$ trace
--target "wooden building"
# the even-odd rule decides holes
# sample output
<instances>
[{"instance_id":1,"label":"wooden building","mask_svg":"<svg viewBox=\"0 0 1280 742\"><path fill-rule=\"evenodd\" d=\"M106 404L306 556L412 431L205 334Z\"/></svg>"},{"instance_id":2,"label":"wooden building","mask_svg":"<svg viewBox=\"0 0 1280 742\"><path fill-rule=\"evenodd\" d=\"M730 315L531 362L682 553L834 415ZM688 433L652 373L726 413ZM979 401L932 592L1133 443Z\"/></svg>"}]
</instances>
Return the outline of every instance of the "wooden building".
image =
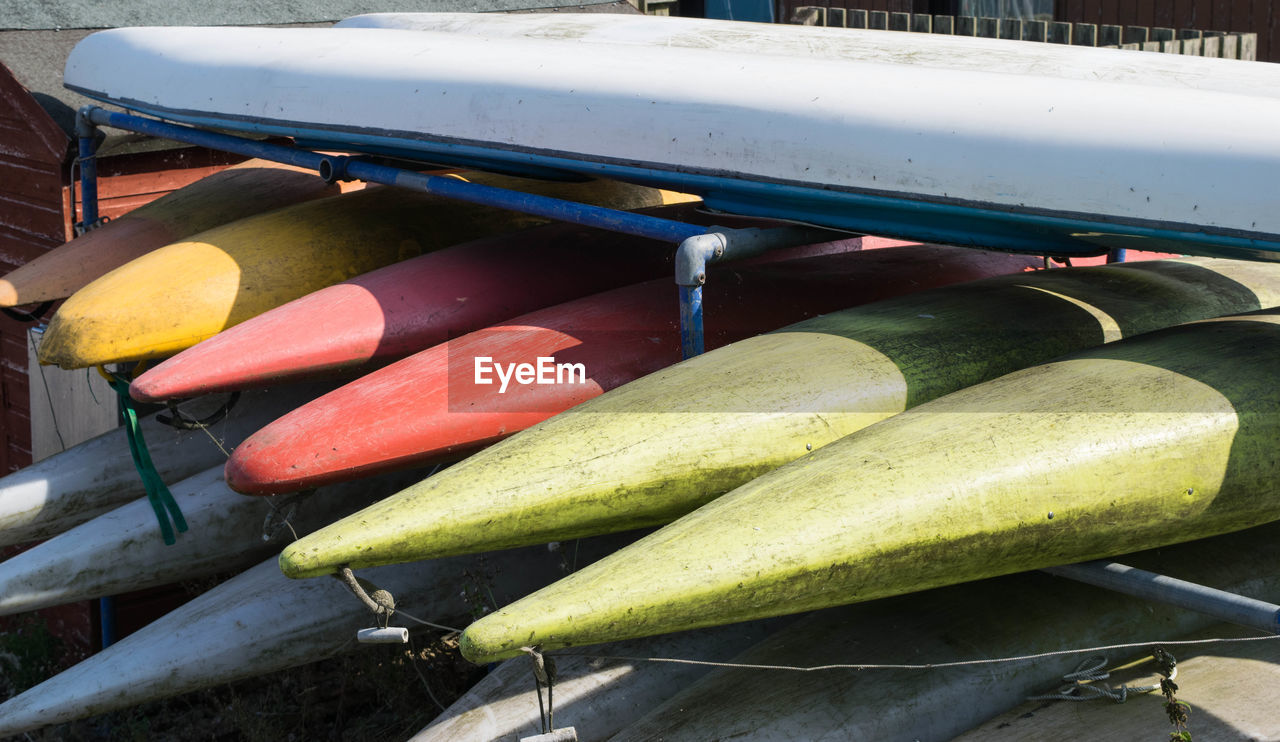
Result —
<instances>
[{"instance_id":1,"label":"wooden building","mask_svg":"<svg viewBox=\"0 0 1280 742\"><path fill-rule=\"evenodd\" d=\"M1257 34L1256 60L1269 62L1280 61L1280 35L1277 31L1277 13L1273 2L1258 0L1180 0L1176 2L1149 0L1118 2L1111 0L777 0L777 19L786 22L798 7L811 6L941 15L986 15L993 12L1010 17L1029 17L1034 14L1037 19L1105 26L1168 28L1178 31L1210 31Z\"/></svg>"}]
</instances>

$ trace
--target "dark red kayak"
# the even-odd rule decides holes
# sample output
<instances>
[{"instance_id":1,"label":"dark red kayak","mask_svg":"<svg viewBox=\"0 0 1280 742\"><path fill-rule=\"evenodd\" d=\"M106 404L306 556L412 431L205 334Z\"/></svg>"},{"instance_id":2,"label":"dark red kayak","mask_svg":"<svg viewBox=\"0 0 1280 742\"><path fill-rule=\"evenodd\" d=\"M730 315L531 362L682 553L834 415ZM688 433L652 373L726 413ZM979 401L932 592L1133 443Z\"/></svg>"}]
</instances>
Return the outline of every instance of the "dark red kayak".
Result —
<instances>
[{"instance_id":1,"label":"dark red kayak","mask_svg":"<svg viewBox=\"0 0 1280 742\"><path fill-rule=\"evenodd\" d=\"M369 365L388 362L524 313L632 283L671 274L675 247L669 243L567 224L556 224L481 240L430 253L321 289L236 325L156 366L133 382L130 393L141 401L156 401L273 385L313 376L367 373ZM697 203L649 208L643 213L691 223L729 227L774 226L775 222L701 213ZM891 243L885 239L852 237L846 240L776 251L759 258L770 261L862 249L865 243Z\"/></svg>"},{"instance_id":2,"label":"dark red kayak","mask_svg":"<svg viewBox=\"0 0 1280 742\"><path fill-rule=\"evenodd\" d=\"M225 469L231 488L251 494L271 494L308 488L391 469L455 459L537 423L590 398L680 360L677 290L668 277L591 296L542 310L446 342L378 370L297 409L254 434L235 450ZM837 254L753 266L713 268L704 299L706 345L708 349L826 312L948 284L1031 269L1039 262L1036 258L957 248L921 245Z\"/></svg>"}]
</instances>

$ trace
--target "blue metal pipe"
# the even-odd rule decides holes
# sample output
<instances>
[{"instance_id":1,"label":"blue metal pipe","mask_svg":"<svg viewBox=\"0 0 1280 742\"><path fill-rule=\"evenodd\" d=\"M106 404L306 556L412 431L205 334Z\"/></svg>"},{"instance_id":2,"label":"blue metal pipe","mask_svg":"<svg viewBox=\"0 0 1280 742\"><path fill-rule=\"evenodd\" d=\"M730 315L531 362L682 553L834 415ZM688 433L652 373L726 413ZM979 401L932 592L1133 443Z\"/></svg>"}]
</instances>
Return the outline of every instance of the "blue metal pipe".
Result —
<instances>
[{"instance_id":1,"label":"blue metal pipe","mask_svg":"<svg viewBox=\"0 0 1280 742\"><path fill-rule=\"evenodd\" d=\"M363 161L345 156L327 156L304 150L161 122L128 114L113 112L94 106L82 108L80 114L90 122L215 149L289 164L315 170L327 180L334 181L350 178L403 187L464 201L494 206L587 226L678 243L691 236L705 232L705 228L670 220L466 182L459 179L428 175Z\"/></svg>"},{"instance_id":2,"label":"blue metal pipe","mask_svg":"<svg viewBox=\"0 0 1280 742\"><path fill-rule=\"evenodd\" d=\"M453 199L497 207L571 223L675 243L706 231L703 227L672 220L468 182L454 178L429 175L343 157L328 157L320 169L321 176L331 180L351 178L412 189Z\"/></svg>"},{"instance_id":3,"label":"blue metal pipe","mask_svg":"<svg viewBox=\"0 0 1280 742\"><path fill-rule=\"evenodd\" d=\"M1108 252L1107 261L1108 264L1115 263L1121 263L1126 262L1127 256L1127 251L1124 249L1114 249Z\"/></svg>"},{"instance_id":4,"label":"blue metal pipe","mask_svg":"<svg viewBox=\"0 0 1280 742\"><path fill-rule=\"evenodd\" d=\"M116 609L114 597L104 597L99 599L99 620L101 639L101 648L105 649L116 642L117 629L116 624Z\"/></svg>"},{"instance_id":5,"label":"blue metal pipe","mask_svg":"<svg viewBox=\"0 0 1280 742\"><path fill-rule=\"evenodd\" d=\"M682 358L687 359L702 354L704 350L702 286L693 286L679 285L681 340Z\"/></svg>"},{"instance_id":6,"label":"blue metal pipe","mask_svg":"<svg viewBox=\"0 0 1280 742\"><path fill-rule=\"evenodd\" d=\"M1113 562L1101 560L1047 568L1042 571L1142 598L1169 604L1208 615L1235 624L1260 629L1272 634L1280 634L1280 606Z\"/></svg>"},{"instance_id":7,"label":"blue metal pipe","mask_svg":"<svg viewBox=\"0 0 1280 742\"><path fill-rule=\"evenodd\" d=\"M98 220L98 205L96 160L95 156L97 128L85 115L85 109L82 109L76 123L76 131L78 138L78 163L80 171L81 210L80 223L86 231Z\"/></svg>"},{"instance_id":8,"label":"blue metal pipe","mask_svg":"<svg viewBox=\"0 0 1280 742\"><path fill-rule=\"evenodd\" d=\"M98 219L98 196L96 162L95 158L97 129L89 110L94 107L81 108L75 125L78 139L78 157L80 172L81 209L80 222L85 230L91 229ZM116 641L116 611L114 597L99 598L99 623L102 648L106 648Z\"/></svg>"},{"instance_id":9,"label":"blue metal pipe","mask_svg":"<svg viewBox=\"0 0 1280 742\"><path fill-rule=\"evenodd\" d=\"M211 149L280 162L318 171L324 157L311 151L176 125L123 113L109 111L95 106L87 106L79 110L81 117L97 125L107 126L191 144Z\"/></svg>"}]
</instances>

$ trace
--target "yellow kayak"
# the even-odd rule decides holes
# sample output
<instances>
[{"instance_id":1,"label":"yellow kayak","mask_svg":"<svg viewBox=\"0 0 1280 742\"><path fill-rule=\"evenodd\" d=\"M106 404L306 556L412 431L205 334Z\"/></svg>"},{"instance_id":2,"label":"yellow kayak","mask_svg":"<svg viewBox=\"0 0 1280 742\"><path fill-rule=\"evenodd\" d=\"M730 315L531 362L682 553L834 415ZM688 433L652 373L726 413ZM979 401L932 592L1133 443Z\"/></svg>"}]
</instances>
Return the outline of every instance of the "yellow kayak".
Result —
<instances>
[{"instance_id":1,"label":"yellow kayak","mask_svg":"<svg viewBox=\"0 0 1280 742\"><path fill-rule=\"evenodd\" d=\"M545 224L544 218L448 200L408 190L380 187L308 202L233 222L149 253L97 279L66 301L51 321L40 350L40 362L71 369L102 364L160 358L181 351L229 327L313 291L387 265L465 241ZM627 210L694 199L689 196L608 181L581 183L546 183L485 174L468 178L474 181Z\"/></svg>"},{"instance_id":2,"label":"yellow kayak","mask_svg":"<svg viewBox=\"0 0 1280 742\"><path fill-rule=\"evenodd\" d=\"M339 192L338 187L325 184L315 173L264 160L250 160L204 178L146 204L32 260L0 279L0 306L9 307L66 298L103 275L151 251L184 238L242 218Z\"/></svg>"}]
</instances>

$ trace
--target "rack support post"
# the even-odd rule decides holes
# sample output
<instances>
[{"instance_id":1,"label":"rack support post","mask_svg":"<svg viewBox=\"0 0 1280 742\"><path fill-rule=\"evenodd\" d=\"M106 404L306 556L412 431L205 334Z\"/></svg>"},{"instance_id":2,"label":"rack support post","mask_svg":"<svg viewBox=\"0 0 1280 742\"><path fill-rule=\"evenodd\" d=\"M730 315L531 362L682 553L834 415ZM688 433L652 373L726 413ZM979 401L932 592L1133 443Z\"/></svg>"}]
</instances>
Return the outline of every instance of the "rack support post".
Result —
<instances>
[{"instance_id":1,"label":"rack support post","mask_svg":"<svg viewBox=\"0 0 1280 742\"><path fill-rule=\"evenodd\" d=\"M1273 634L1280 634L1280 606L1217 589L1105 560L1044 568L1045 572L1149 600L1165 603L1211 616L1220 620L1264 631Z\"/></svg>"},{"instance_id":2,"label":"rack support post","mask_svg":"<svg viewBox=\"0 0 1280 742\"><path fill-rule=\"evenodd\" d=\"M98 220L98 198L97 189L96 154L98 128L89 118L86 107L79 110L76 119L76 132L78 139L78 162L80 177L80 218L77 231L88 231Z\"/></svg>"}]
</instances>

